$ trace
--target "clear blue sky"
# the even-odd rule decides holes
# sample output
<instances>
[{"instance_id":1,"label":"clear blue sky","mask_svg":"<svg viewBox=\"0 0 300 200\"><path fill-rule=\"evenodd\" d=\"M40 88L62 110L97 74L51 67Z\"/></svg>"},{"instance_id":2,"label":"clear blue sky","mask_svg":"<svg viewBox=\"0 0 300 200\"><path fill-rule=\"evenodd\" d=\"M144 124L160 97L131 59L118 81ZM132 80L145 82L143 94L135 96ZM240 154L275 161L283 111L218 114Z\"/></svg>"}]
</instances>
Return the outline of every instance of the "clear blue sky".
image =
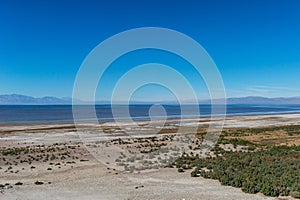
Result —
<instances>
[{"instance_id":1,"label":"clear blue sky","mask_svg":"<svg viewBox=\"0 0 300 200\"><path fill-rule=\"evenodd\" d=\"M44 96L71 97L73 84L77 72L83 60L92 49L102 41L111 36L122 31L133 28L152 26L170 28L186 34L198 41L208 52L219 68L229 97L255 95L272 97L277 96L300 96L300 1L282 0L218 0L208 0L204 1L198 0L179 1L175 0L144 0L136 1L132 0L88 1L63 1L1 0L0 5L0 94L7 94L16 93L39 97ZM163 89L160 93L150 87L145 89L144 94L155 98L156 93L163 97ZM186 72L188 77L195 73L183 64L181 70ZM107 77L115 78L118 71L112 69ZM140 98L149 98L140 91ZM102 91L98 91L100 97Z\"/></svg>"}]
</instances>

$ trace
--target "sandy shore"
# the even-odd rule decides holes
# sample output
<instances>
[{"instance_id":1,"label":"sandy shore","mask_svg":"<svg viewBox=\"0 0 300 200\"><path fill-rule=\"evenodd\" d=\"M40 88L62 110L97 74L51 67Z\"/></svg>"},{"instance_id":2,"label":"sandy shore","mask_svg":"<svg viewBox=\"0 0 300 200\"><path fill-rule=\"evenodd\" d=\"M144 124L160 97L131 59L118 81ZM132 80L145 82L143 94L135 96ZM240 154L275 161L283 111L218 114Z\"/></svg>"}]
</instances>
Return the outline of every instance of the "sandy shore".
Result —
<instances>
[{"instance_id":1,"label":"sandy shore","mask_svg":"<svg viewBox=\"0 0 300 200\"><path fill-rule=\"evenodd\" d=\"M78 134L78 130L84 133L89 133L90 139L96 141L99 137L99 125L105 130L102 134L121 134L121 130L117 129L113 123L108 123L97 125L82 125L77 131L73 124L48 124L24 123L20 124L16 123L1 123L0 128L0 145L1 149L17 147L20 148L24 147L31 148L34 156L40 156L38 161L25 157L25 154L18 159L22 160L29 159L30 163L26 160L26 162L13 162L11 157L5 157L1 156L0 167L0 184L7 185L0 189L0 199L229 199L275 199L258 194L245 194L239 189L226 186L221 186L218 181L205 179L200 177L196 178L192 178L189 172L182 173L178 173L176 169L165 168L149 172L131 173L111 168L95 159L85 148L81 143L82 139ZM292 125L300 125L300 114L286 114L280 115L238 116L226 118L224 128L247 127L264 127L269 126ZM157 127L146 122L139 122L139 127L128 126L130 131L136 133L147 132L149 137ZM204 127L217 122L218 118L216 118L211 121L207 119L185 119L183 124L187 127L197 126L199 125ZM52 160L46 156L52 150L55 158ZM6 162L11 162L12 169L7 170L9 165ZM35 184L37 180L38 181L44 183L40 185ZM23 185L14 185L20 181ZM63 152L66 158L61 159ZM177 120L169 120L170 124ZM170 129L174 128L171 124ZM46 161L42 161L47 157Z\"/></svg>"}]
</instances>

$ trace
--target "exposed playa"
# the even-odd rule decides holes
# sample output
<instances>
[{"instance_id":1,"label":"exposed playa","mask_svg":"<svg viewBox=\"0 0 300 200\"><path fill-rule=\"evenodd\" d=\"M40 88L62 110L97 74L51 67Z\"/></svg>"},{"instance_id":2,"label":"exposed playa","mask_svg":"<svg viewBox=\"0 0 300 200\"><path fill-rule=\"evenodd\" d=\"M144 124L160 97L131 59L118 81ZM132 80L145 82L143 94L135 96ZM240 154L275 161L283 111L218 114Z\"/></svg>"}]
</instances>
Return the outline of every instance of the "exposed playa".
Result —
<instances>
[{"instance_id":1,"label":"exposed playa","mask_svg":"<svg viewBox=\"0 0 300 200\"><path fill-rule=\"evenodd\" d=\"M1 123L0 128L0 146L1 150L0 159L0 199L229 199L275 199L261 194L244 194L240 189L221 185L218 181L201 178L192 178L189 171L178 173L176 168L164 168L162 164L168 165L166 160L176 153L174 146L185 144L182 136L175 134L178 129L177 120L167 120L167 124L163 127L154 122L141 121L136 125L126 124L126 131L117 127L113 122L94 125L86 124L76 127L72 124ZM237 116L227 118L224 127L227 129L241 127L249 128L300 124L300 114L285 114L281 115ZM202 119L184 119L183 125L186 131L193 130L193 127L198 127L198 131L203 131L210 123L214 124L219 119L200 118ZM193 135L185 147L185 151L194 151L204 156L209 154L205 148L194 150L199 138ZM145 160L151 161L149 169L131 169L130 163L136 164L141 163L145 166ZM124 151L124 159L120 158L119 164L116 160L120 155L109 150L109 148ZM140 160L141 151L153 152L153 157L148 159L148 153ZM126 148L135 156L135 160L131 161ZM154 153L164 148L168 150L157 155ZM93 149L98 149L95 159ZM297 136L292 141L300 141ZM99 152L99 147L106 149ZM278 137L282 136L282 133L277 133ZM253 138L254 142L260 138ZM112 153L106 155L107 151ZM127 166L127 170L123 169Z\"/></svg>"}]
</instances>

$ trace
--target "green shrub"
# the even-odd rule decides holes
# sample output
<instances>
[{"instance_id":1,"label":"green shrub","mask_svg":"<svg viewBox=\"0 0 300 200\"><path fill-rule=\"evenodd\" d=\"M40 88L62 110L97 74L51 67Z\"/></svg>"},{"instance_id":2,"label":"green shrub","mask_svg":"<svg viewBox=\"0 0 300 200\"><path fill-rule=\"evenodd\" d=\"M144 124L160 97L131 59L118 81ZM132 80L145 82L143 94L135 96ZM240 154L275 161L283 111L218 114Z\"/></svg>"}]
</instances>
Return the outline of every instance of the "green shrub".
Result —
<instances>
[{"instance_id":1,"label":"green shrub","mask_svg":"<svg viewBox=\"0 0 300 200\"><path fill-rule=\"evenodd\" d=\"M242 191L249 193L255 193L260 192L268 196L278 196L280 195L285 196L292 195L295 197L299 196L300 186L299 182L300 178L300 146L280 146L276 147L272 147L255 152L224 152L222 156L218 156L213 158L203 158L190 161L196 168L190 175L194 176L199 172L205 178L210 178L219 180L224 185L228 185L242 188ZM185 164L190 162L186 161L189 158L185 156L178 159L177 165L181 167ZM206 171L200 169L206 167Z\"/></svg>"}]
</instances>

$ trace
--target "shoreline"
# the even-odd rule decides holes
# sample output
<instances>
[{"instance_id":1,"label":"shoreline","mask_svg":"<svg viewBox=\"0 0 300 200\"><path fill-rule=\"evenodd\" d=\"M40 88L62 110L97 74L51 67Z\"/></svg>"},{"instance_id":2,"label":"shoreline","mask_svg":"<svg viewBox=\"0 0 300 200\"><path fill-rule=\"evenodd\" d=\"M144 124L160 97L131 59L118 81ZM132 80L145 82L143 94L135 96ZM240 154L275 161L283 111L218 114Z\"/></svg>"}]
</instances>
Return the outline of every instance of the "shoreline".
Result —
<instances>
[{"instance_id":1,"label":"shoreline","mask_svg":"<svg viewBox=\"0 0 300 200\"><path fill-rule=\"evenodd\" d=\"M182 120L199 119L204 119L222 117L230 118L230 117L253 116L262 116L277 115L281 115L300 114L300 110L289 110L285 111L281 111L263 112L254 111L252 113L251 111L247 112L227 113L224 115L214 115L204 114L200 116L186 115L187 116L177 115L173 115L167 116L166 120L169 121L173 120L177 120L184 119ZM72 119L63 119L41 120L32 120L28 121L22 120L10 120L12 121L7 120L7 121L2 119L2 122L0 119L0 127L3 125L16 125L14 126L23 125L54 125L59 124L63 125L68 124L74 124L74 120L72 116ZM160 121L161 116L156 116L152 119L150 117L144 116L139 116L141 117L121 118L115 118L111 117L107 118L98 118L98 122L101 123L113 123L116 119L120 121L132 120L138 123L139 122L148 122L152 120L154 121ZM77 121L83 122L89 123L90 119L81 119ZM252 105L255 106L256 104Z\"/></svg>"},{"instance_id":2,"label":"shoreline","mask_svg":"<svg viewBox=\"0 0 300 200\"><path fill-rule=\"evenodd\" d=\"M133 121L133 125L152 124L165 122L167 124L175 124L180 122L184 122L198 123L199 126L213 122L219 121L225 118L225 122L224 127L230 127L234 128L235 124L229 122L238 121L243 121L241 122L250 121L267 120L265 124L259 123L258 122L257 127L275 125L267 122L269 120L282 119L283 121L278 124L291 124L298 123L297 118L300 119L300 113L286 113L284 114L270 114L248 115L223 116L205 117L179 118L171 118L164 120L143 120ZM70 128L83 127L104 126L115 126L119 124L124 126L128 125L132 125L132 122L124 120L123 122L116 122L112 121L104 122L99 122L98 124L92 123L86 120L78 122L78 124L74 123L74 121L66 120L68 121L61 121L53 121L45 122L47 121L35 122L0 122L0 134L5 132L22 131L32 131L58 129ZM238 127L243 127L243 126L239 125ZM62 122L68 122L66 123L60 123ZM245 128L248 125L244 125ZM27 129L31 127L33 129Z\"/></svg>"}]
</instances>

